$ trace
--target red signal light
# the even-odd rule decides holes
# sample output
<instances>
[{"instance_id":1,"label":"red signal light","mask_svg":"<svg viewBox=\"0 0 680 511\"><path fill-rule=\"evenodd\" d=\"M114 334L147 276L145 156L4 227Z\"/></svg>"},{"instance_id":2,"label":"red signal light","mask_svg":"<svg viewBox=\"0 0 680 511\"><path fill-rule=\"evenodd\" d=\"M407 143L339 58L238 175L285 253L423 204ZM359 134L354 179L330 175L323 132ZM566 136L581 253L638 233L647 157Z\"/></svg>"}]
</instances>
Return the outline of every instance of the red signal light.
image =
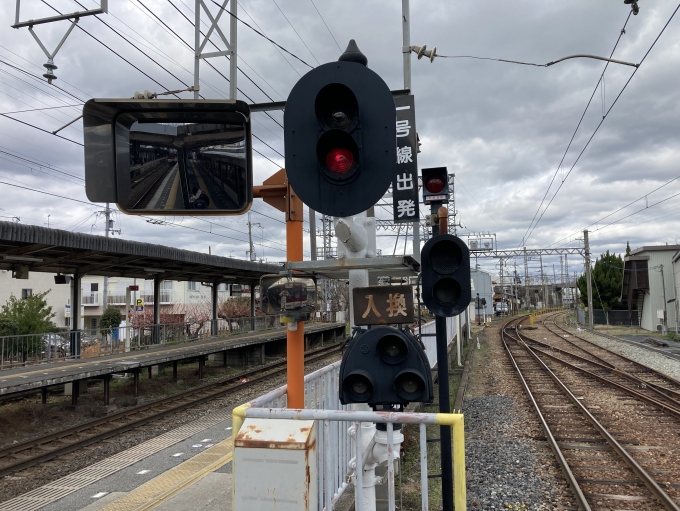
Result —
<instances>
[{"instance_id":1,"label":"red signal light","mask_svg":"<svg viewBox=\"0 0 680 511\"><path fill-rule=\"evenodd\" d=\"M326 163L330 171L339 174L345 174L351 169L354 163L354 156L350 150L343 148L334 148L328 152L326 159Z\"/></svg>"},{"instance_id":2,"label":"red signal light","mask_svg":"<svg viewBox=\"0 0 680 511\"><path fill-rule=\"evenodd\" d=\"M441 192L446 187L446 182L441 177L433 176L426 180L425 185L424 185L428 192L435 194Z\"/></svg>"}]
</instances>

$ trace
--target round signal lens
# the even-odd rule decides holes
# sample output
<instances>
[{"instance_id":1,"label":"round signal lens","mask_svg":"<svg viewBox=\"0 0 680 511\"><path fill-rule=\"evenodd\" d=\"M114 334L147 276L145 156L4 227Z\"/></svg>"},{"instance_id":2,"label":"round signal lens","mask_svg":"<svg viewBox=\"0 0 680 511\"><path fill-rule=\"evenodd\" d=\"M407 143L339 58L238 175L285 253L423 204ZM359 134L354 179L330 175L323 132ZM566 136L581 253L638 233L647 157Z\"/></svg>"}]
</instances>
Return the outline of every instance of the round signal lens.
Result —
<instances>
[{"instance_id":1,"label":"round signal lens","mask_svg":"<svg viewBox=\"0 0 680 511\"><path fill-rule=\"evenodd\" d=\"M350 150L343 148L334 148L329 151L326 158L326 163L329 170L337 174L345 174L351 169L354 163L354 156Z\"/></svg>"},{"instance_id":2,"label":"round signal lens","mask_svg":"<svg viewBox=\"0 0 680 511\"><path fill-rule=\"evenodd\" d=\"M432 194L440 193L446 187L446 183L443 179L439 177L433 176L426 180L425 187L429 193L434 193Z\"/></svg>"},{"instance_id":3,"label":"round signal lens","mask_svg":"<svg viewBox=\"0 0 680 511\"><path fill-rule=\"evenodd\" d=\"M370 385L368 381L362 378L356 378L352 383L351 387L353 392L358 395L363 395L367 393L370 389Z\"/></svg>"},{"instance_id":4,"label":"round signal lens","mask_svg":"<svg viewBox=\"0 0 680 511\"><path fill-rule=\"evenodd\" d=\"M403 339L396 335L386 335L379 340L376 347L376 350L380 357L385 363L393 365L399 364L405 360L408 354L408 349L407 345Z\"/></svg>"},{"instance_id":5,"label":"round signal lens","mask_svg":"<svg viewBox=\"0 0 680 511\"><path fill-rule=\"evenodd\" d=\"M403 390L408 393L414 393L419 390L420 380L415 377L415 375L410 375L401 380L401 385Z\"/></svg>"}]
</instances>

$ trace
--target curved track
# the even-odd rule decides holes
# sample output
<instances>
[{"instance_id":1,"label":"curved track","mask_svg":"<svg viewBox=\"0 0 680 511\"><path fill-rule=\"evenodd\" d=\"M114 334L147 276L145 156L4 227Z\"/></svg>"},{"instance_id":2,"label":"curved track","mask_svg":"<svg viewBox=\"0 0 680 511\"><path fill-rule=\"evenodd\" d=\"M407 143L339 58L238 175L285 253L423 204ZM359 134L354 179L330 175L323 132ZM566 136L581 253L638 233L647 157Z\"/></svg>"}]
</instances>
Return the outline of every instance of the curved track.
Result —
<instances>
[{"instance_id":1,"label":"curved track","mask_svg":"<svg viewBox=\"0 0 680 511\"><path fill-rule=\"evenodd\" d=\"M639 445L643 429L630 417L613 417L601 412L609 407L615 410L625 402L655 413L651 417L670 421L669 430L676 430L679 423L680 407L669 394L654 392L652 396L639 392L641 378L618 367L604 352L590 358L567 342L541 342L526 335L520 324L525 318L516 318L505 324L502 330L502 342L545 431L547 440L572 490L578 505L581 510L626 509L652 510L657 509L680 511L676 498L679 493L673 485L657 482L653 474L665 472L663 481L668 481L673 470L658 470L652 467L664 466L666 452L662 452L662 446ZM603 372L623 378L626 384L609 379ZM678 442L672 439L665 448L670 450L677 446ZM645 368L643 377L650 377L649 368ZM554 334L564 341L563 334Z\"/></svg>"},{"instance_id":2,"label":"curved track","mask_svg":"<svg viewBox=\"0 0 680 511\"><path fill-rule=\"evenodd\" d=\"M286 358L278 361L224 378L178 394L135 407L49 435L18 444L8 446L0 450L0 477L35 465L95 443L148 423L165 416L268 379L286 371ZM304 356L307 363L326 357L334 351L339 351L340 343L311 351Z\"/></svg>"}]
</instances>

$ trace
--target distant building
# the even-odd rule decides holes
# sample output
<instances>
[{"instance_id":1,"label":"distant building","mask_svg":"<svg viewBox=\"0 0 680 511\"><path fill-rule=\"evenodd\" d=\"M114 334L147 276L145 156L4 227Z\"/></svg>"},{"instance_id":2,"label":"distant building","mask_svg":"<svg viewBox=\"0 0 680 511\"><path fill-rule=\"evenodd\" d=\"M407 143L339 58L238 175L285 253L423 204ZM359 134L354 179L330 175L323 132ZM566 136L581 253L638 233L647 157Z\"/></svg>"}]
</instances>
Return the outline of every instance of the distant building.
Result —
<instances>
[{"instance_id":1,"label":"distant building","mask_svg":"<svg viewBox=\"0 0 680 511\"><path fill-rule=\"evenodd\" d=\"M630 255L624 257L624 271L621 296L620 300L628 305L628 311L632 316L636 310L639 326L643 329L651 331L662 331L662 324L665 310L667 326L669 330L675 330L678 319L678 302L677 298L680 293L680 245L663 245L659 246L646 246L633 250Z\"/></svg>"},{"instance_id":2,"label":"distant building","mask_svg":"<svg viewBox=\"0 0 680 511\"><path fill-rule=\"evenodd\" d=\"M0 305L4 305L12 294L20 299L30 295L49 291L45 299L56 315L52 320L57 327L71 327L70 294L71 285L55 284L53 273L30 272L28 279L14 279L10 270L0 270ZM211 289L199 282L162 281L160 292L161 314L174 316L173 322L183 322L185 313L190 313L192 306L204 306L211 303ZM84 276L81 280L81 295L80 328L89 329L97 329L104 310L104 276ZM121 312L125 314L126 288L135 284L139 286L139 291L132 291L129 306L135 306L137 299L142 299L144 306L153 305L153 280L108 277L108 305L120 308ZM218 287L218 297L220 301L233 296L241 296L241 286L232 287L221 283Z\"/></svg>"},{"instance_id":3,"label":"distant building","mask_svg":"<svg viewBox=\"0 0 680 511\"><path fill-rule=\"evenodd\" d=\"M477 310L475 313L483 315L485 312L487 316L494 316L493 303L493 297L494 293L492 283L491 274L485 271L476 269L470 269L471 273L472 293L471 292L472 303L476 305L477 294L479 294L480 301L483 297L486 301L486 305Z\"/></svg>"}]
</instances>

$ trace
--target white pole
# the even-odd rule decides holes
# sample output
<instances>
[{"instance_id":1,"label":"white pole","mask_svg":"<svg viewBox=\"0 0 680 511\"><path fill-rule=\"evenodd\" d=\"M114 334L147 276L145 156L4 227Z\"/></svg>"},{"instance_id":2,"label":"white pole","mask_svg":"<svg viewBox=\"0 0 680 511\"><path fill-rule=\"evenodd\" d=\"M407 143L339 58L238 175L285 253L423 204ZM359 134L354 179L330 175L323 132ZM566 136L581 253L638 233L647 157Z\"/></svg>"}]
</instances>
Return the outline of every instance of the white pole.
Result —
<instances>
[{"instance_id":1,"label":"white pole","mask_svg":"<svg viewBox=\"0 0 680 511\"><path fill-rule=\"evenodd\" d=\"M230 99L234 100L237 99L237 18L236 20L237 12L237 6L238 2L235 0L230 0L230 13L232 14L230 17L230 65Z\"/></svg>"},{"instance_id":2,"label":"white pole","mask_svg":"<svg viewBox=\"0 0 680 511\"><path fill-rule=\"evenodd\" d=\"M199 99L199 84L200 46L200 39L201 35L200 24L200 19L201 9L200 0L195 0L195 51L194 74L194 99Z\"/></svg>"}]
</instances>

